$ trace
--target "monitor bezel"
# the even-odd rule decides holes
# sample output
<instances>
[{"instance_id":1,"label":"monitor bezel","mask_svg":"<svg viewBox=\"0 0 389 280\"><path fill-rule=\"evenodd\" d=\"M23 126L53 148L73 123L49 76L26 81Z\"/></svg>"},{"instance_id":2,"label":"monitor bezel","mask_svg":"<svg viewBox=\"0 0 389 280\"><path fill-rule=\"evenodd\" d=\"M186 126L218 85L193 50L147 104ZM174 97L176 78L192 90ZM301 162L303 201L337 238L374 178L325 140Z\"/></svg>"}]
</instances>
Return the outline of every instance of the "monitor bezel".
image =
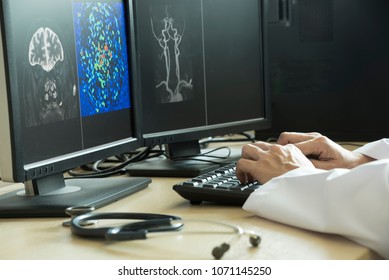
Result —
<instances>
[{"instance_id":1,"label":"monitor bezel","mask_svg":"<svg viewBox=\"0 0 389 280\"><path fill-rule=\"evenodd\" d=\"M125 12L127 49L129 60L129 70L131 74L130 87L132 91L130 97L133 110L132 114L133 136L129 138L84 150L82 150L69 154L26 165L23 161L24 150L21 137L22 122L20 116L20 108L18 103L18 99L12 96L13 90L17 89L17 80L14 80L10 77L15 77L16 65L13 60L14 56L12 46L8 45L9 40L13 35L6 29L9 24L7 12L9 9L8 3L13 0L2 0L0 8L1 25L2 47L4 63L0 67L4 67L5 85L5 92L0 94L1 108L1 123L2 129L1 138L2 142L1 149L0 164L2 172L2 181L23 182L44 177L52 174L64 172L68 170L100 159L127 152L138 148L143 145L140 121L141 112L138 83L139 79L135 73L137 73L137 61L134 30L134 18L133 1L123 1Z\"/></svg>"}]
</instances>

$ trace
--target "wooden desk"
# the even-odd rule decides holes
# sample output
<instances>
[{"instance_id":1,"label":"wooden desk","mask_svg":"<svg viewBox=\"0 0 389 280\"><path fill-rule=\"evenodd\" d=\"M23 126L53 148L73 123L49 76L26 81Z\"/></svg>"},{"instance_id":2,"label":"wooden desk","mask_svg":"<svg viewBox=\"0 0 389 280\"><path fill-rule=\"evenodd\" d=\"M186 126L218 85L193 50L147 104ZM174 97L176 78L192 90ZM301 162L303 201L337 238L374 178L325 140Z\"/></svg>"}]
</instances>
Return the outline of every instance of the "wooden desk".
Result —
<instances>
[{"instance_id":1,"label":"wooden desk","mask_svg":"<svg viewBox=\"0 0 389 280\"><path fill-rule=\"evenodd\" d=\"M211 250L216 246L232 238L231 234L219 233L227 230L212 224L188 224L183 232L178 234L154 235L145 240L122 242L110 242L99 240L89 240L72 235L69 228L63 227L62 222L66 219L58 218L37 218L35 219L0 219L0 259L20 260L43 259L67 260L74 259L183 259L212 259ZM147 188L113 204L100 209L99 211L151 212L177 215L187 219L208 219L227 222L239 225L246 229L254 230L260 232L262 237L262 242L259 248L252 248L246 236L242 237L225 255L223 259L268 259L272 260L307 259L369 259L378 257L374 252L342 237L335 235L317 233L288 226L254 216L238 207L229 207L209 204L191 205L172 190L172 184L184 180L180 178L154 178L152 184ZM10 185L0 182L0 194L19 188L22 185ZM197 230L204 233L192 233Z\"/></svg>"}]
</instances>

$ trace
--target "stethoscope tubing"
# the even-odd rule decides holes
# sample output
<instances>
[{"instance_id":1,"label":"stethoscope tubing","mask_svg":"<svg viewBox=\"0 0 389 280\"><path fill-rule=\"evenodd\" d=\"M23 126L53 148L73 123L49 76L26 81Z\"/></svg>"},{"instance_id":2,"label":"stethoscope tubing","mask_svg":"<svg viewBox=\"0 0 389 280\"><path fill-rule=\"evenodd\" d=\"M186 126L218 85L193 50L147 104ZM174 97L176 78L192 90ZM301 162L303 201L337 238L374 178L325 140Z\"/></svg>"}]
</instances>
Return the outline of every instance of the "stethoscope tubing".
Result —
<instances>
[{"instance_id":1,"label":"stethoscope tubing","mask_svg":"<svg viewBox=\"0 0 389 280\"><path fill-rule=\"evenodd\" d=\"M175 221L182 220L178 216L160 214L140 213L88 213L76 216L71 220L70 225L72 233L76 235L88 238L102 238L110 240L129 240L146 239L149 232L177 231L183 227L183 223L173 224L170 221L177 220ZM140 220L142 221L128 223L121 226L107 227L89 227L83 226L91 221L96 221L98 220Z\"/></svg>"},{"instance_id":2,"label":"stethoscope tubing","mask_svg":"<svg viewBox=\"0 0 389 280\"><path fill-rule=\"evenodd\" d=\"M213 247L212 254L215 259L221 259L229 249L231 245L239 240L241 236L246 235L250 236L250 242L252 246L256 247L261 243L261 239L260 235L252 231L247 231L240 227L240 226L220 221L200 219L181 219L180 217L171 215L146 213L122 213L118 212L112 213L102 213L91 212L75 216L70 220L70 225L72 233L79 236L87 238L98 238L113 241L118 241L147 239L147 233L160 232L172 232L181 230L186 222L200 223L208 223L220 225L232 229L234 235L228 243L224 242L219 246ZM131 222L120 226L102 227L98 227L90 226L92 222L95 222L99 220L141 220Z\"/></svg>"}]
</instances>

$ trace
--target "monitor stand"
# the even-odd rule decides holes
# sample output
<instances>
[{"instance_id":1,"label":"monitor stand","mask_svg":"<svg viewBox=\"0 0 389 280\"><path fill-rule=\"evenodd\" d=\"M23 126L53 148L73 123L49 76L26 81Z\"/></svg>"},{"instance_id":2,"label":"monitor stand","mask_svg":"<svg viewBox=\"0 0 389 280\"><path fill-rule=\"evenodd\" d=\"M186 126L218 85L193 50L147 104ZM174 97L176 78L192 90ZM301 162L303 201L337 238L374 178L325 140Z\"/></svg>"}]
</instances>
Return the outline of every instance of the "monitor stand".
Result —
<instances>
[{"instance_id":1,"label":"monitor stand","mask_svg":"<svg viewBox=\"0 0 389 280\"><path fill-rule=\"evenodd\" d=\"M98 208L114 202L147 187L151 183L150 179L141 177L133 178L124 176L101 178L74 179L70 178L64 180L62 174L46 180L55 184L64 184L56 190L34 195L28 194L28 187L19 190L4 194L0 196L0 218L22 218L45 217L66 217L65 208L72 206L92 206Z\"/></svg>"},{"instance_id":2,"label":"monitor stand","mask_svg":"<svg viewBox=\"0 0 389 280\"><path fill-rule=\"evenodd\" d=\"M143 161L131 164L126 167L128 173L132 176L161 177L195 177L213 170L221 166L235 162L241 157L241 148L229 148L231 152L230 156L227 158L210 158L202 155L193 156L187 159L184 159L186 153L173 147L170 143L166 148L166 151L172 159L163 156L155 158L151 158ZM200 150L198 141L190 141L188 150L190 155L196 154L200 154ZM210 154L222 157L226 155L226 150L219 150ZM201 154L214 150L214 148L209 148L207 149L201 149ZM184 143L180 143L180 147L185 147ZM197 144L198 148L192 146ZM178 161L177 158L181 158Z\"/></svg>"}]
</instances>

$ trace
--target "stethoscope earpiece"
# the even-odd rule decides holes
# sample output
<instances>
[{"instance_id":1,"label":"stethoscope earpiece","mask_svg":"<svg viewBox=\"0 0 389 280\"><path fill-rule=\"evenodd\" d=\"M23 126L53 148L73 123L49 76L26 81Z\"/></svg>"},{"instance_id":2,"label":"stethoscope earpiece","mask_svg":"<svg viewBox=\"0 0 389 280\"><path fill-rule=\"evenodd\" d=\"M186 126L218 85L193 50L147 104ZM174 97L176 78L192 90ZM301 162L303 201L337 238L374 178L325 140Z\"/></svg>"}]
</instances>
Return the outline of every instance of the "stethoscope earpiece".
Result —
<instances>
[{"instance_id":1,"label":"stethoscope earpiece","mask_svg":"<svg viewBox=\"0 0 389 280\"><path fill-rule=\"evenodd\" d=\"M222 243L221 245L216 247L212 250L212 254L214 257L214 258L218 260L222 258L226 252L231 248L230 244L226 243ZM241 232L237 233L241 235L248 234L249 236L249 240L250 244L254 247L258 247L261 242L261 238L259 234L254 233L250 231L251 232L242 231L244 232Z\"/></svg>"},{"instance_id":2,"label":"stethoscope earpiece","mask_svg":"<svg viewBox=\"0 0 389 280\"><path fill-rule=\"evenodd\" d=\"M256 234L251 234L249 239L250 243L253 247L258 247L261 242L261 238L260 235Z\"/></svg>"},{"instance_id":3,"label":"stethoscope earpiece","mask_svg":"<svg viewBox=\"0 0 389 280\"><path fill-rule=\"evenodd\" d=\"M222 258L225 253L230 249L230 245L227 243L222 243L221 245L216 247L212 250L212 254L214 257L214 258L218 260Z\"/></svg>"}]
</instances>

